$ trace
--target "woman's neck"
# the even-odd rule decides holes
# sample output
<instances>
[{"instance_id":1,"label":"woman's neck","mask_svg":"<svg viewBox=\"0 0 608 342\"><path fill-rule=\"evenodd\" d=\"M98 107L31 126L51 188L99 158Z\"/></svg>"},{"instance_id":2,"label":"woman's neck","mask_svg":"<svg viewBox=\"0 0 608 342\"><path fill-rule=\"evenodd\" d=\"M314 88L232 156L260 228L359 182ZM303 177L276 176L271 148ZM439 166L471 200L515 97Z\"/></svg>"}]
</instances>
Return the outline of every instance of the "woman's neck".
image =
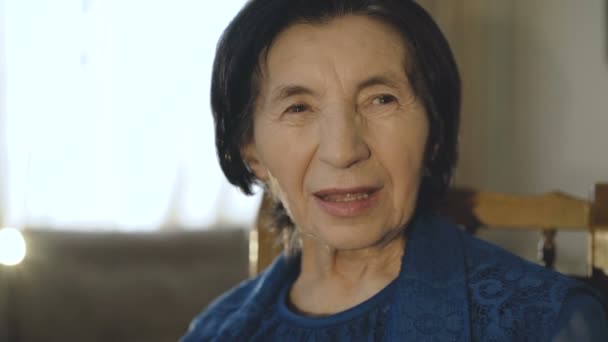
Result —
<instances>
[{"instance_id":1,"label":"woman's neck","mask_svg":"<svg viewBox=\"0 0 608 342\"><path fill-rule=\"evenodd\" d=\"M302 245L301 272L291 288L289 298L294 309L301 313L313 316L324 316L346 310L363 302L378 293L399 275L401 267L401 262L404 251L405 238L402 234L388 242L370 247L356 250L338 250L332 249L316 240L303 238Z\"/></svg>"}]
</instances>

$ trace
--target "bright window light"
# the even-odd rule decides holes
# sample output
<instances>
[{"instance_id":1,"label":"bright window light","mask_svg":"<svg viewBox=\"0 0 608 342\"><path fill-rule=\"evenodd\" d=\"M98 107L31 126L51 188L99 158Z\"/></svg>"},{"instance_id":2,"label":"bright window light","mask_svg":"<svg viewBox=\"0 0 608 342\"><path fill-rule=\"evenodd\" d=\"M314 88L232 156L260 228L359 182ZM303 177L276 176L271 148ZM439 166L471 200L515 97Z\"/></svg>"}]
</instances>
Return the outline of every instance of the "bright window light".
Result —
<instances>
[{"instance_id":1,"label":"bright window light","mask_svg":"<svg viewBox=\"0 0 608 342\"><path fill-rule=\"evenodd\" d=\"M261 197L249 198L233 189L224 179L216 158L212 118L209 107L209 82L216 43L222 31L246 0L226 0L218 3L196 0L105 0L101 1L83 0L48 1L44 0L5 1L4 18L5 41L6 71L6 116L4 120L7 152L0 150L0 164L5 160L9 188L0 190L7 198L3 224L21 227L29 226L69 229L153 230L173 227L198 229L220 224L248 226L253 222Z\"/></svg>"},{"instance_id":2,"label":"bright window light","mask_svg":"<svg viewBox=\"0 0 608 342\"><path fill-rule=\"evenodd\" d=\"M21 233L17 229L11 228L0 229L0 264L10 266L14 266L22 262L26 254L26 243Z\"/></svg>"}]
</instances>

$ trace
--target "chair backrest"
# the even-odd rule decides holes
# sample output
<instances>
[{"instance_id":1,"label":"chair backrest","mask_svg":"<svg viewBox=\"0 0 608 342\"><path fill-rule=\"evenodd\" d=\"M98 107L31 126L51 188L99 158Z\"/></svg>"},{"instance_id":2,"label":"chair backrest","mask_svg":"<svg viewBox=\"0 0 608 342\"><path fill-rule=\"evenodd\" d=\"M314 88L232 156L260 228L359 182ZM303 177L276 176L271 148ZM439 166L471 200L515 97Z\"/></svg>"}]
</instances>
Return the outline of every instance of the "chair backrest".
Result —
<instances>
[{"instance_id":1,"label":"chair backrest","mask_svg":"<svg viewBox=\"0 0 608 342\"><path fill-rule=\"evenodd\" d=\"M257 216L255 225L250 237L249 251L250 253L250 274L254 275L265 269L282 251L282 247L277 233L273 228L273 223L271 215L271 210L272 202L268 194L265 193Z\"/></svg>"},{"instance_id":2,"label":"chair backrest","mask_svg":"<svg viewBox=\"0 0 608 342\"><path fill-rule=\"evenodd\" d=\"M554 240L557 230L581 230L590 233L589 263L594 269L608 271L608 183L596 184L593 199L587 200L578 198L559 192L537 195L518 195L458 188L451 189L440 211L473 234L479 228L538 229L543 231L539 247L545 266L552 267L556 251ZM255 272L261 272L282 250L277 242L276 234L269 228L272 224L269 213L271 204L269 198L265 196L257 219L256 228L257 233L252 241L253 263Z\"/></svg>"}]
</instances>

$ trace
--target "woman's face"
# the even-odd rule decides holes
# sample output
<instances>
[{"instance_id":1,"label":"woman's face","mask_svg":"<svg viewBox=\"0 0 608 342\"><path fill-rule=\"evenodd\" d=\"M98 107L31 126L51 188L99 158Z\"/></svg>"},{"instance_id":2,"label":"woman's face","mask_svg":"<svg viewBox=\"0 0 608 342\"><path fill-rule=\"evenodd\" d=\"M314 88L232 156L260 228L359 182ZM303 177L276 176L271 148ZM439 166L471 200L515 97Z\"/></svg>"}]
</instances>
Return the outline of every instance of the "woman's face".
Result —
<instances>
[{"instance_id":1,"label":"woman's face","mask_svg":"<svg viewBox=\"0 0 608 342\"><path fill-rule=\"evenodd\" d=\"M406 224L414 211L421 174L423 155L428 132L426 113L411 89L405 71L407 56L400 35L387 25L363 16L347 16L324 24L296 24L282 32L271 47L262 69L262 77L254 115L252 140L243 147L243 155L258 178L266 182L274 195L281 200L301 234L314 238L334 249L357 249L373 246Z\"/></svg>"}]
</instances>

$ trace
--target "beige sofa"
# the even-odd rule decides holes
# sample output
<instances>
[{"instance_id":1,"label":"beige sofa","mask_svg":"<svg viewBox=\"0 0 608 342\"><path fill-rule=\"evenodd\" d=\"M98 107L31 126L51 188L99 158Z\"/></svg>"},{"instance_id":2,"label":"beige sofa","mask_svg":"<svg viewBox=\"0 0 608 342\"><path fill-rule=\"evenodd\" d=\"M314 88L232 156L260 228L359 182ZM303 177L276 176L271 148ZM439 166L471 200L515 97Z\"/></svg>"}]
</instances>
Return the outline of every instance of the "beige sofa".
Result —
<instances>
[{"instance_id":1,"label":"beige sofa","mask_svg":"<svg viewBox=\"0 0 608 342\"><path fill-rule=\"evenodd\" d=\"M191 319L214 298L248 276L248 247L246 230L240 229L220 229L205 231L136 234L110 233L84 233L45 231L26 231L25 236L28 246L28 254L24 262L17 267L0 266L0 341L20 342L49 341L123 341L136 342L175 341L185 332Z\"/></svg>"}]
</instances>

